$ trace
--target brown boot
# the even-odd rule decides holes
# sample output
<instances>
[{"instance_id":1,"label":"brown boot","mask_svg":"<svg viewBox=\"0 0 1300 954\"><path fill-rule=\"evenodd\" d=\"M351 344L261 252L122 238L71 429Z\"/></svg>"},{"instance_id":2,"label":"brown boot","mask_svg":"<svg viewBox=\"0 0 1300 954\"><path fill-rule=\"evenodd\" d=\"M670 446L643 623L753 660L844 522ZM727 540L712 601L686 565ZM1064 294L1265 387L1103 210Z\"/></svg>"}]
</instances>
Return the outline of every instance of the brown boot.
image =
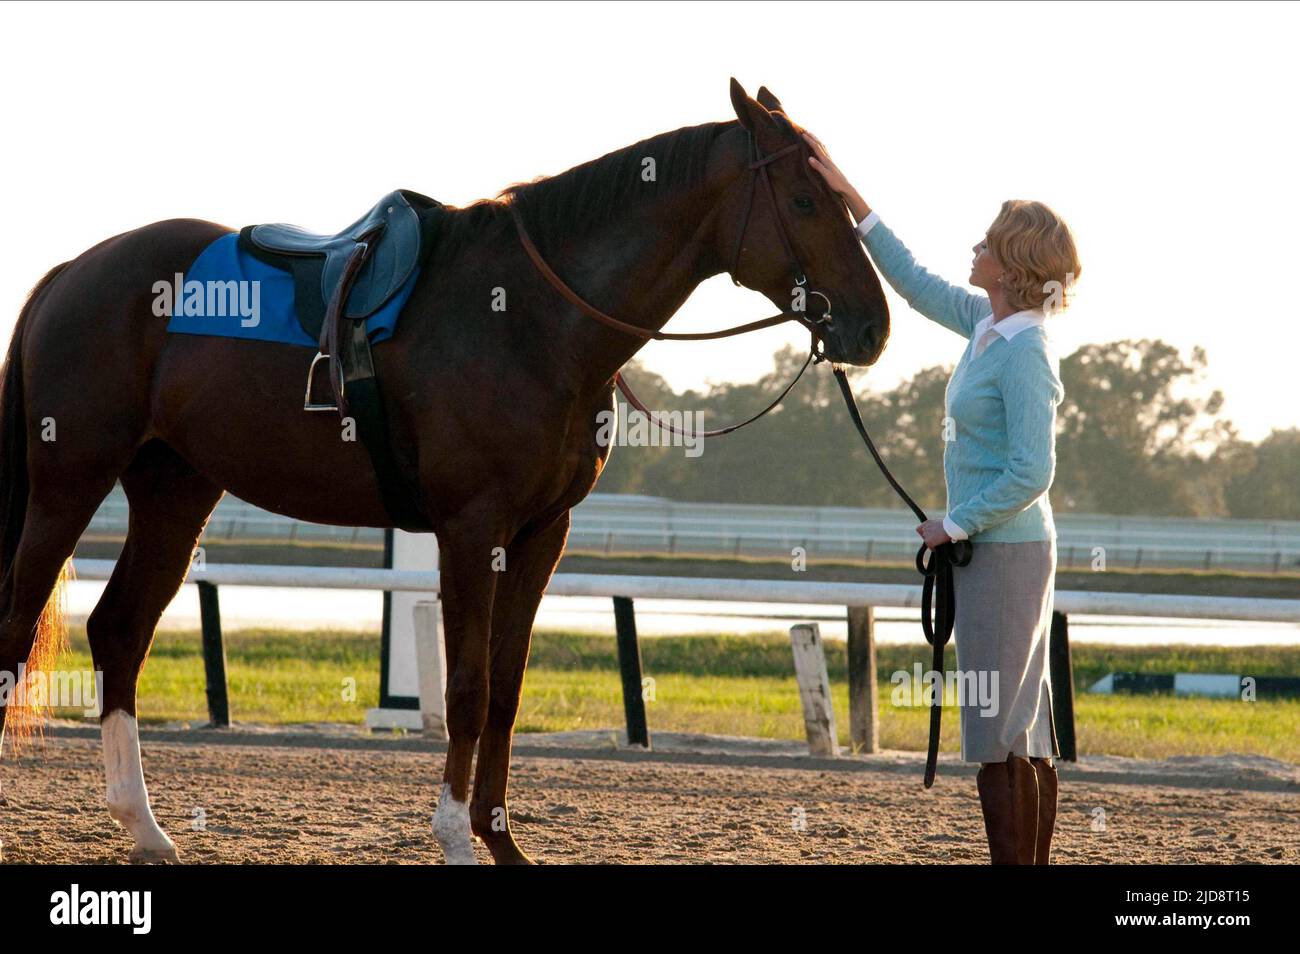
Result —
<instances>
[{"instance_id":1,"label":"brown boot","mask_svg":"<svg viewBox=\"0 0 1300 954\"><path fill-rule=\"evenodd\" d=\"M1058 777L1057 770L1050 758L1035 758L1030 760L1033 764L1037 775L1039 798L1038 802L1039 810L1034 864L1049 865L1051 841L1054 833L1058 796Z\"/></svg>"},{"instance_id":2,"label":"brown boot","mask_svg":"<svg viewBox=\"0 0 1300 954\"><path fill-rule=\"evenodd\" d=\"M1014 844L1014 823L1009 810L1007 765L1003 763L983 763L977 774L976 780L990 853L991 863L995 865L1014 863L1014 852L1007 847Z\"/></svg>"},{"instance_id":3,"label":"brown boot","mask_svg":"<svg viewBox=\"0 0 1300 954\"><path fill-rule=\"evenodd\" d=\"M977 785L993 864L1034 864L1039 814L1038 775L1027 758L1009 755L1005 763L983 763L977 775Z\"/></svg>"}]
</instances>

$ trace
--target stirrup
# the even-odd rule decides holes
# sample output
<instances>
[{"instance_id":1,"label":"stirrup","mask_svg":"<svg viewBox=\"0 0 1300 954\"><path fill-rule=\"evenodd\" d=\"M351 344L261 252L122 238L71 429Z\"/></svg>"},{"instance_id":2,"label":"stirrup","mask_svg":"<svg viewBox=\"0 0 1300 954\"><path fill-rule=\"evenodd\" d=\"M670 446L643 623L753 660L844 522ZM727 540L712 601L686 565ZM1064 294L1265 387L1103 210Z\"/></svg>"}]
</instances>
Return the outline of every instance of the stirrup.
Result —
<instances>
[{"instance_id":1,"label":"stirrup","mask_svg":"<svg viewBox=\"0 0 1300 954\"><path fill-rule=\"evenodd\" d=\"M338 412L338 407L332 403L312 403L312 389L314 373L318 364L322 361L327 362L327 371L328 373L330 356L319 351L310 365L304 399L303 410L311 412L327 411L332 412Z\"/></svg>"}]
</instances>

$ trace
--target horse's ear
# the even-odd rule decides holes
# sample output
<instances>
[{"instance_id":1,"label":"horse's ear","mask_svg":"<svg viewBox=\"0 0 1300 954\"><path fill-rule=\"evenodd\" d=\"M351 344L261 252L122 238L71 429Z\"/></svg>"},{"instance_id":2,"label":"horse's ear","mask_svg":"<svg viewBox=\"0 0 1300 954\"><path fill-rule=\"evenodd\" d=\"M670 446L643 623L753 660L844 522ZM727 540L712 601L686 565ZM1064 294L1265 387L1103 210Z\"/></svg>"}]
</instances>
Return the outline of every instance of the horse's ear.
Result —
<instances>
[{"instance_id":1,"label":"horse's ear","mask_svg":"<svg viewBox=\"0 0 1300 954\"><path fill-rule=\"evenodd\" d=\"M730 82L730 91L733 108L739 121L743 127L753 133L764 127L769 127L774 125L772 118L765 107L749 97L739 82L733 77Z\"/></svg>"},{"instance_id":2,"label":"horse's ear","mask_svg":"<svg viewBox=\"0 0 1300 954\"><path fill-rule=\"evenodd\" d=\"M779 111L784 112L783 106L777 97L768 90L766 86L762 86L758 91L757 96L757 101L770 111Z\"/></svg>"}]
</instances>

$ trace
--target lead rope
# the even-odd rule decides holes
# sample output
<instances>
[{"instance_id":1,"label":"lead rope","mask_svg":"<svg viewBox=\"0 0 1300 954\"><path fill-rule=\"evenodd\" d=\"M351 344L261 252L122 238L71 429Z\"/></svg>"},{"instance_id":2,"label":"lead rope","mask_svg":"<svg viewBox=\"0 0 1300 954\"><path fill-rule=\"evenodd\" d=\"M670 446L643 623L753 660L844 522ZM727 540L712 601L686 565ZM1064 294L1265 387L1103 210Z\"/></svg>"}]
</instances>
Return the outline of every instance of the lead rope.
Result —
<instances>
[{"instance_id":1,"label":"lead rope","mask_svg":"<svg viewBox=\"0 0 1300 954\"><path fill-rule=\"evenodd\" d=\"M944 661L945 648L953 632L955 620L955 596L953 568L968 566L974 552L969 539L945 543L932 550L923 542L916 556L916 567L923 577L921 623L926 640L933 648L932 671L939 675L939 683L932 695L930 705L930 726L924 782L925 789L932 787L936 774L941 725ZM833 370L853 422L881 472L894 490L922 523L929 519L925 513L897 482L879 454L865 427L843 368L833 365Z\"/></svg>"}]
</instances>

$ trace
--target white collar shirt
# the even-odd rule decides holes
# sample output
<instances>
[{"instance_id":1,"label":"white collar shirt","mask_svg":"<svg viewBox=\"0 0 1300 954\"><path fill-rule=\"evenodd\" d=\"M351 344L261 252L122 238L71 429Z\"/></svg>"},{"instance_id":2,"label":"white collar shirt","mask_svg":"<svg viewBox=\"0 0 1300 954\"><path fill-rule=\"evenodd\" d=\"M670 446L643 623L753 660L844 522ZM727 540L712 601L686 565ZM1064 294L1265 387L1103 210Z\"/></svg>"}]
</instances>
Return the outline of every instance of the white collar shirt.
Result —
<instances>
[{"instance_id":1,"label":"white collar shirt","mask_svg":"<svg viewBox=\"0 0 1300 954\"><path fill-rule=\"evenodd\" d=\"M1045 321L1045 312L1041 309L1024 309L995 322L991 313L975 325L971 338L976 343L971 359L978 358L994 339L994 332L1009 341L1020 332L1034 326L1042 326Z\"/></svg>"}]
</instances>

